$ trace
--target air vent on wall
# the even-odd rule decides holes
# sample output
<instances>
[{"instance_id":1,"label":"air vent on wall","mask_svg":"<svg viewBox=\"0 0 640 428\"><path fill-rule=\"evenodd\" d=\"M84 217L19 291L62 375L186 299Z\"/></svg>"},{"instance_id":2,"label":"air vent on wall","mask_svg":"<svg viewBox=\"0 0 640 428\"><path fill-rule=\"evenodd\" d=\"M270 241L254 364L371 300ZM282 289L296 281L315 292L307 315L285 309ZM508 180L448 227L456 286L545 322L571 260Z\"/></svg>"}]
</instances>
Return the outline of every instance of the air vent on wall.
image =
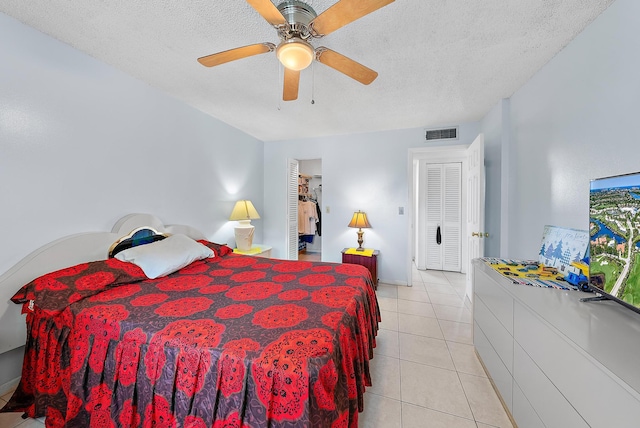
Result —
<instances>
[{"instance_id":1,"label":"air vent on wall","mask_svg":"<svg viewBox=\"0 0 640 428\"><path fill-rule=\"evenodd\" d=\"M458 127L454 127L452 128L440 129L436 129L426 130L426 141L443 140L447 140L458 139L457 135Z\"/></svg>"}]
</instances>

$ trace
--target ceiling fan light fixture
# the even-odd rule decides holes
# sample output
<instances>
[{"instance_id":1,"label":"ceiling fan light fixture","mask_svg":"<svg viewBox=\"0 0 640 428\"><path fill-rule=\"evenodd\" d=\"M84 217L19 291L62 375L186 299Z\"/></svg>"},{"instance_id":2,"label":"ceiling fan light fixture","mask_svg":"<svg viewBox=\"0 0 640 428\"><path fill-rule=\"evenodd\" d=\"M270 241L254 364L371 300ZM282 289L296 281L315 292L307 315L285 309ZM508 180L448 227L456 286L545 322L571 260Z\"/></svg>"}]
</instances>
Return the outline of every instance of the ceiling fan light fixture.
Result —
<instances>
[{"instance_id":1,"label":"ceiling fan light fixture","mask_svg":"<svg viewBox=\"0 0 640 428\"><path fill-rule=\"evenodd\" d=\"M315 56L315 50L309 43L298 37L293 37L280 43L276 50L276 55L283 66L291 70L298 71L305 69L311 64Z\"/></svg>"}]
</instances>

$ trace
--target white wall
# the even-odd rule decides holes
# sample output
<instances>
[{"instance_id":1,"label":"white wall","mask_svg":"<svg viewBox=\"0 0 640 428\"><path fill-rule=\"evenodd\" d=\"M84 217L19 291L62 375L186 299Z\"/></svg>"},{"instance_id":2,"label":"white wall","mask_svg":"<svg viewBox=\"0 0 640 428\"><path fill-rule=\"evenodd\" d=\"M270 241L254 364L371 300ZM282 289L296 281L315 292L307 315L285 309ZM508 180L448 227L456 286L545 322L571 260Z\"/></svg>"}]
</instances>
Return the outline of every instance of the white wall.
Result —
<instances>
[{"instance_id":1,"label":"white wall","mask_svg":"<svg viewBox=\"0 0 640 428\"><path fill-rule=\"evenodd\" d=\"M500 101L480 122L480 127L481 131L484 135L485 147L485 178L486 182L485 203L485 232L489 232L489 237L484 239L485 249L485 256L492 257L500 256L501 227L501 176L502 159L501 152L503 144L503 119L502 114L504 102Z\"/></svg>"},{"instance_id":2,"label":"white wall","mask_svg":"<svg viewBox=\"0 0 640 428\"><path fill-rule=\"evenodd\" d=\"M508 242L509 210L509 190L511 186L509 178L510 128L510 99L502 99L490 110L480 122L480 131L485 135L485 160L486 182L485 209L485 229L490 235L485 241L485 256L492 257L509 257Z\"/></svg>"},{"instance_id":3,"label":"white wall","mask_svg":"<svg viewBox=\"0 0 640 428\"><path fill-rule=\"evenodd\" d=\"M233 224L226 221L236 198L250 198L261 212L263 204L263 143L231 127L161 93L155 89L0 13L0 58L0 187L0 222L3 226L3 244L0 248L0 273L37 247L65 235L86 231L109 230L116 220L129 212L151 212L168 223L187 223L199 228L211 239L223 242L233 239ZM262 223L257 219L257 240L262 236Z\"/></svg>"},{"instance_id":4,"label":"white wall","mask_svg":"<svg viewBox=\"0 0 640 428\"><path fill-rule=\"evenodd\" d=\"M509 240L510 256L516 258L536 258L543 228L547 224L583 229L588 229L588 199L590 179L624 173L640 171L640 148L637 135L638 127L640 91L640 33L638 29L640 2L633 0L617 0L562 51L511 97L511 144L509 182L513 186L509 193Z\"/></svg>"},{"instance_id":5,"label":"white wall","mask_svg":"<svg viewBox=\"0 0 640 428\"><path fill-rule=\"evenodd\" d=\"M379 272L380 281L402 284L407 284L407 263L410 257L407 246L409 219L408 204L409 190L408 152L409 148L434 146L426 142L423 128L402 130L265 143L265 190L264 243L273 246L273 256L286 257L286 158L301 159L322 159L323 181L322 244L322 261L340 262L342 248L356 246L357 242L356 230L346 227L355 210L362 210L366 212L372 228L364 231L364 247L380 249ZM479 128L478 123L460 124L459 133L460 139L454 144L470 144L477 135ZM405 207L405 215L398 215L398 207Z\"/></svg>"},{"instance_id":6,"label":"white wall","mask_svg":"<svg viewBox=\"0 0 640 428\"><path fill-rule=\"evenodd\" d=\"M108 231L119 218L131 212L146 212L156 214L165 222L190 224L203 231L210 240L225 243L233 240L233 223L227 220L236 199L251 198L259 212L263 211L263 143L231 127L161 93L155 89L5 15L0 13L0 188L0 222L3 232L0 250L0 274L33 250L62 236L87 231ZM0 354L0 388L7 380L16 378L16 354ZM263 222L256 220L257 239L261 240Z\"/></svg>"}]
</instances>

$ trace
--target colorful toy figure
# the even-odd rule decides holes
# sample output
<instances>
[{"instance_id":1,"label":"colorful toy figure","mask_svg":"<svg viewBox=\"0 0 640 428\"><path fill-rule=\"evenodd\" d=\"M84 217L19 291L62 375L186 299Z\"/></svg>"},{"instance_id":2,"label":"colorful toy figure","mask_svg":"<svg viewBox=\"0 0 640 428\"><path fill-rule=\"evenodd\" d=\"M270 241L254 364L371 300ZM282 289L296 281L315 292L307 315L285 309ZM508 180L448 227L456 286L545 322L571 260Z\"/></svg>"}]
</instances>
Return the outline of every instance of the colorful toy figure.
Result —
<instances>
[{"instance_id":1,"label":"colorful toy figure","mask_svg":"<svg viewBox=\"0 0 640 428\"><path fill-rule=\"evenodd\" d=\"M589 289L588 285L589 281L589 269L588 258L578 262L571 262L568 274L565 276L565 280L569 283L577 287L582 291L588 291Z\"/></svg>"}]
</instances>

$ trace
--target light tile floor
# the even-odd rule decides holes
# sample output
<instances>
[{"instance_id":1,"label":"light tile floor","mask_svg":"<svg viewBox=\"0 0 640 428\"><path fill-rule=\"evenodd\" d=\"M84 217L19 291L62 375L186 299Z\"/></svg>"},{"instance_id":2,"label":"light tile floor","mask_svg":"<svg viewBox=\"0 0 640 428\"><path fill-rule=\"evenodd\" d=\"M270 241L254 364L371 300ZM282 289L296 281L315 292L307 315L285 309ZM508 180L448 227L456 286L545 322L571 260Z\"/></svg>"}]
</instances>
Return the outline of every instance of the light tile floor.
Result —
<instances>
[{"instance_id":1,"label":"light tile floor","mask_svg":"<svg viewBox=\"0 0 640 428\"><path fill-rule=\"evenodd\" d=\"M420 271L413 269L413 287L378 284L377 293L382 319L373 358L370 362L373 387L367 388L365 395L365 408L359 419L361 428L470 428L513 427L475 353L472 343L472 313L464 304L465 278L464 274L435 271Z\"/></svg>"},{"instance_id":2,"label":"light tile floor","mask_svg":"<svg viewBox=\"0 0 640 428\"><path fill-rule=\"evenodd\" d=\"M464 304L465 277L461 274L435 271L420 271L413 269L413 287L379 284L377 293L382 315L382 319L373 358L370 363L373 387L367 388L365 395L365 408L359 419L361 428L470 428L513 427L476 356L472 344L472 324L471 312ZM0 413L0 428L43 428L43 418L22 420L20 413ZM0 396L0 408L10 398L10 392Z\"/></svg>"},{"instance_id":3,"label":"light tile floor","mask_svg":"<svg viewBox=\"0 0 640 428\"><path fill-rule=\"evenodd\" d=\"M24 428L44 428L44 418L36 419L22 419L22 413L0 413L0 428L13 428L17 427ZM0 409L7 403L13 392L13 388L12 390L0 396Z\"/></svg>"}]
</instances>

